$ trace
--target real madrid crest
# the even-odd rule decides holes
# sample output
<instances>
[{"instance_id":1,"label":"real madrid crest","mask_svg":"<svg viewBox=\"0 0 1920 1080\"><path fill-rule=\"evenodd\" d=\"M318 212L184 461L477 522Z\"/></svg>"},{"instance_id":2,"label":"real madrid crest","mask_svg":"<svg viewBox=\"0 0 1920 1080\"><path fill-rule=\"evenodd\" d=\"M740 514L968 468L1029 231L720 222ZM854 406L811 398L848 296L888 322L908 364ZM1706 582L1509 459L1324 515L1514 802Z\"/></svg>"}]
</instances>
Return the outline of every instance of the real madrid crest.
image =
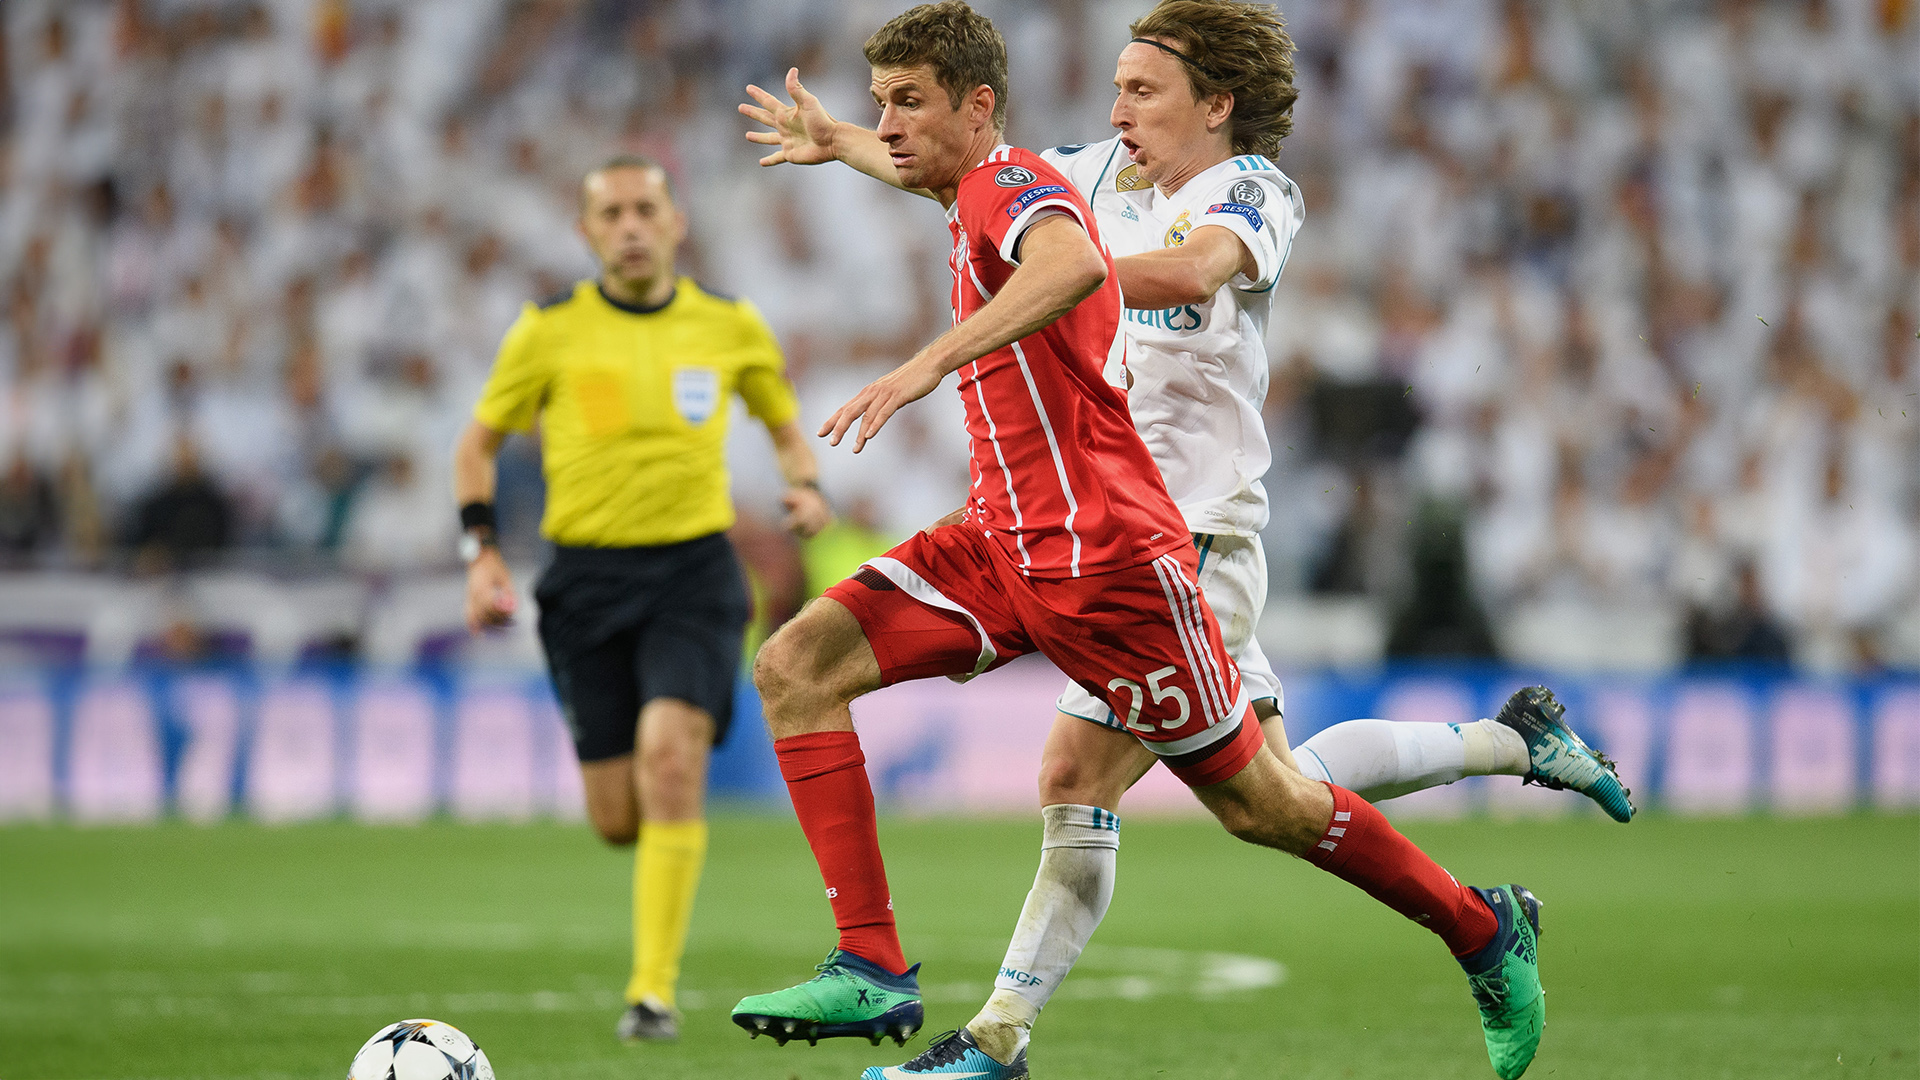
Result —
<instances>
[{"instance_id":1,"label":"real madrid crest","mask_svg":"<svg viewBox=\"0 0 1920 1080\"><path fill-rule=\"evenodd\" d=\"M1143 189L1150 186L1148 181L1140 175L1137 164L1128 164L1116 175L1115 186L1116 191L1127 192Z\"/></svg>"},{"instance_id":2,"label":"real madrid crest","mask_svg":"<svg viewBox=\"0 0 1920 1080\"><path fill-rule=\"evenodd\" d=\"M1192 228L1188 211L1183 210L1167 230L1163 240L1163 247L1174 247L1181 246Z\"/></svg>"}]
</instances>

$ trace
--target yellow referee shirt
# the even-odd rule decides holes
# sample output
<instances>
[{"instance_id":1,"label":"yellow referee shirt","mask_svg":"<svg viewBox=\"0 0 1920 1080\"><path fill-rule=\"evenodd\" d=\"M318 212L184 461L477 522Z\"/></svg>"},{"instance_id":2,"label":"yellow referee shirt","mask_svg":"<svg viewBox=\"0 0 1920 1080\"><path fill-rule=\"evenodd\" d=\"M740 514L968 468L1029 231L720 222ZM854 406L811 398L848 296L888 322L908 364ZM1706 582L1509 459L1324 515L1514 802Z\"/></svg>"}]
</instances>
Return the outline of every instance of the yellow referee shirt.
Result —
<instances>
[{"instance_id":1,"label":"yellow referee shirt","mask_svg":"<svg viewBox=\"0 0 1920 1080\"><path fill-rule=\"evenodd\" d=\"M756 309L749 302L716 296L683 276L668 303L651 310L614 303L593 280L579 281L571 292L542 304L528 304L505 336L474 416L495 431L526 431L539 419L547 497L542 533L557 544L592 547L656 546L680 542L728 529L735 521L724 454L731 396L738 393L752 414L773 429L795 419L799 409L776 340Z\"/></svg>"}]
</instances>

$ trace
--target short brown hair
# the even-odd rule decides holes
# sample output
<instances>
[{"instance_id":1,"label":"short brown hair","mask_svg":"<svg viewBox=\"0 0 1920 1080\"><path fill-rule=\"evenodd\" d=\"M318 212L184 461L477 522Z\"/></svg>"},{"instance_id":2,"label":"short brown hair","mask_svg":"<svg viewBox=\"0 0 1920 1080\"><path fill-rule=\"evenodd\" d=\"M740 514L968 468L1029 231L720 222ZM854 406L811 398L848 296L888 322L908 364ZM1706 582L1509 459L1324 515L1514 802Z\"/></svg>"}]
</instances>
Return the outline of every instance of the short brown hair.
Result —
<instances>
[{"instance_id":1,"label":"short brown hair","mask_svg":"<svg viewBox=\"0 0 1920 1080\"><path fill-rule=\"evenodd\" d=\"M1226 0L1164 0L1128 29L1133 37L1165 39L1177 45L1195 99L1229 92L1234 100L1228 123L1234 152L1273 156L1292 127L1290 111L1299 95L1294 87L1293 44L1276 9L1270 6Z\"/></svg>"},{"instance_id":2,"label":"short brown hair","mask_svg":"<svg viewBox=\"0 0 1920 1080\"><path fill-rule=\"evenodd\" d=\"M1004 131L1008 88L1006 48L1003 37L987 17L973 10L964 0L942 0L937 3L915 6L892 19L866 41L863 55L872 67L910 67L928 64L956 111L977 86L987 86L994 93L993 125Z\"/></svg>"}]
</instances>

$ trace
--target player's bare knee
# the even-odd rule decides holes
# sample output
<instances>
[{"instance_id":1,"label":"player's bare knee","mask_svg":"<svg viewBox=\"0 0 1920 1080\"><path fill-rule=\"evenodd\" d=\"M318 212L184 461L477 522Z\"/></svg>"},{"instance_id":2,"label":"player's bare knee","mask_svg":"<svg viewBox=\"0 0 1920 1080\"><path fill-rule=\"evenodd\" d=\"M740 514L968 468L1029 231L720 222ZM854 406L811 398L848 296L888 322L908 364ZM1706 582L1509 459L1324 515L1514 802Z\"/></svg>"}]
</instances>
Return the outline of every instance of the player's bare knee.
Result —
<instances>
[{"instance_id":1,"label":"player's bare knee","mask_svg":"<svg viewBox=\"0 0 1920 1080\"><path fill-rule=\"evenodd\" d=\"M753 667L753 681L765 708L770 715L788 703L796 689L804 685L805 677L801 667L801 649L796 646L790 625L776 633L763 644L756 655Z\"/></svg>"},{"instance_id":2,"label":"player's bare knee","mask_svg":"<svg viewBox=\"0 0 1920 1080\"><path fill-rule=\"evenodd\" d=\"M1224 828L1232 835L1241 841L1261 846L1276 847L1276 837L1270 816L1261 814L1244 802L1235 800L1213 806L1214 813Z\"/></svg>"},{"instance_id":3,"label":"player's bare knee","mask_svg":"<svg viewBox=\"0 0 1920 1080\"><path fill-rule=\"evenodd\" d=\"M704 777L700 763L693 754L675 749L665 749L645 756L641 764L641 795L651 817L665 814L680 815L689 807L698 805Z\"/></svg>"},{"instance_id":4,"label":"player's bare knee","mask_svg":"<svg viewBox=\"0 0 1920 1080\"><path fill-rule=\"evenodd\" d=\"M1111 778L1090 767L1084 762L1073 758L1047 756L1042 759L1038 780L1039 793L1042 806L1064 804L1101 806L1110 808L1116 805L1123 790L1116 790Z\"/></svg>"},{"instance_id":5,"label":"player's bare knee","mask_svg":"<svg viewBox=\"0 0 1920 1080\"><path fill-rule=\"evenodd\" d=\"M691 770L686 762L670 751L661 750L643 756L640 768L641 790L644 797L648 797L678 791L686 787L691 779Z\"/></svg>"},{"instance_id":6,"label":"player's bare knee","mask_svg":"<svg viewBox=\"0 0 1920 1080\"><path fill-rule=\"evenodd\" d=\"M600 814L590 813L591 823L596 832L604 842L613 847L624 847L633 845L637 840L640 821L633 815Z\"/></svg>"},{"instance_id":7,"label":"player's bare knee","mask_svg":"<svg viewBox=\"0 0 1920 1080\"><path fill-rule=\"evenodd\" d=\"M1202 801L1231 835L1245 842L1261 846L1290 850L1288 838L1293 828L1282 791L1269 784L1248 784L1242 777L1233 782L1196 790Z\"/></svg>"}]
</instances>

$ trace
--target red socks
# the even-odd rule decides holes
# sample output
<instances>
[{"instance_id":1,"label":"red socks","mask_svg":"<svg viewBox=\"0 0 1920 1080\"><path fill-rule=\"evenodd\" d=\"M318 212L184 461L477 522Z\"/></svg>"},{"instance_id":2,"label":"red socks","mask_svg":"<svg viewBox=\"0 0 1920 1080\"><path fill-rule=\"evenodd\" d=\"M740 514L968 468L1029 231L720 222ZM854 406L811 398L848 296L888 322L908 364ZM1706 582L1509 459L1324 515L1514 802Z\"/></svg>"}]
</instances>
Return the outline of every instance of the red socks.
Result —
<instances>
[{"instance_id":1,"label":"red socks","mask_svg":"<svg viewBox=\"0 0 1920 1080\"><path fill-rule=\"evenodd\" d=\"M1490 942L1498 928L1497 918L1480 896L1463 886L1408 839L1398 832L1376 808L1349 790L1328 783L1334 799L1334 814L1324 837L1304 858L1313 864L1358 887L1396 911L1438 934L1456 957L1472 952Z\"/></svg>"},{"instance_id":2,"label":"red socks","mask_svg":"<svg viewBox=\"0 0 1920 1080\"><path fill-rule=\"evenodd\" d=\"M776 740L773 745L797 816L819 866L840 934L839 947L896 974L908 968L899 942L883 862L878 845L874 803L857 734L853 730L806 733Z\"/></svg>"}]
</instances>

